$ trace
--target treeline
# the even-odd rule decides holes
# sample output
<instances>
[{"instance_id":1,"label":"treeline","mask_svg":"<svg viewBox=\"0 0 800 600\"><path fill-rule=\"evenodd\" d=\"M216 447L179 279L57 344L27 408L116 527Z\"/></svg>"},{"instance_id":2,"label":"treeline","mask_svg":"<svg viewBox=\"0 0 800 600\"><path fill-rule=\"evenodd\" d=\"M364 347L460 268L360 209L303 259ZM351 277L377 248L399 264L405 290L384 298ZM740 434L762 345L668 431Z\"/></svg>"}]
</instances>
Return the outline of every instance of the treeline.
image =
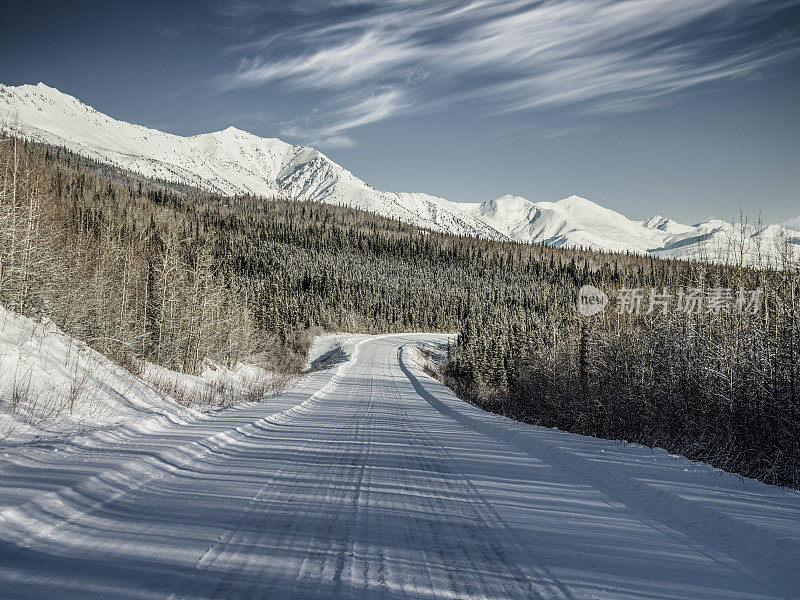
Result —
<instances>
[{"instance_id":1,"label":"treeline","mask_svg":"<svg viewBox=\"0 0 800 600\"><path fill-rule=\"evenodd\" d=\"M361 211L324 204L244 197L226 198L117 171L59 149L6 140L1 143L2 183L0 304L23 313L48 315L61 327L121 362L138 357L192 373L206 356L230 363L244 356L261 355L280 365L302 356L311 332L320 330L364 332L449 331L460 332L444 373L449 384L475 403L514 418L588 434L658 445L766 481L800 487L800 461L798 272L790 263L771 271L487 241L430 232ZM646 315L648 290L677 295L681 289L740 289L763 289L757 311L658 311ZM614 303L598 316L582 317L576 307L576 291L587 283L608 291L640 288L645 295L641 314L616 313Z\"/></svg>"},{"instance_id":2,"label":"treeline","mask_svg":"<svg viewBox=\"0 0 800 600\"><path fill-rule=\"evenodd\" d=\"M112 182L82 165L82 161L62 150L41 147L13 138L0 139L0 305L28 316L47 317L62 329L128 368L136 367L136 357L188 373L197 373L207 357L232 366L241 358L276 351L276 343L257 327L246 294L213 263L211 236L179 212L157 203L159 191L142 192L142 186L125 187Z\"/></svg>"},{"instance_id":3,"label":"treeline","mask_svg":"<svg viewBox=\"0 0 800 600\"><path fill-rule=\"evenodd\" d=\"M575 279L553 276L537 283L543 298L537 309L516 312L498 307L487 308L483 317L465 323L444 371L445 379L463 395L483 408L520 420L589 435L631 441L662 448L770 483L800 488L800 275L787 259L781 270L759 270L627 257L596 268L588 264ZM576 307L577 290L586 283L609 292L619 291L606 309L595 316L581 316Z\"/></svg>"}]
</instances>

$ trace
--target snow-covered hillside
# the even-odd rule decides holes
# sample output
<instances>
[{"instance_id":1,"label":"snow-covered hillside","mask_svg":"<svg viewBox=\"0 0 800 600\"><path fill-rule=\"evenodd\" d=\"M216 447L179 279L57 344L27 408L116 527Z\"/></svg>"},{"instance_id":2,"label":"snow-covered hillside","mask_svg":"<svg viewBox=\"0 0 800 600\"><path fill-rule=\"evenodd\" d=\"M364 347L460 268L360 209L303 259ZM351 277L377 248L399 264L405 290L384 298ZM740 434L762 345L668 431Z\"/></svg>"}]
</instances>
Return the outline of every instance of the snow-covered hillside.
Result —
<instances>
[{"instance_id":1,"label":"snow-covered hillside","mask_svg":"<svg viewBox=\"0 0 800 600\"><path fill-rule=\"evenodd\" d=\"M503 237L481 221L464 213L448 200L425 194L388 192L376 190L313 148L292 145L275 138L262 138L233 127L221 131L188 137L178 136L116 120L53 88L40 83L36 85L8 86L0 85L0 121L6 129L38 141L63 146L79 154L151 177L184 183L226 195L243 194L317 201L345 205L437 230L498 239Z\"/></svg>"},{"instance_id":2,"label":"snow-covered hillside","mask_svg":"<svg viewBox=\"0 0 800 600\"><path fill-rule=\"evenodd\" d=\"M556 202L545 202L533 203L516 195L503 197L476 205L464 205L469 212L480 217L513 240L542 243L558 247L583 247L612 251L644 253L660 245L661 235L615 212L579 196L572 196Z\"/></svg>"},{"instance_id":3,"label":"snow-covered hillside","mask_svg":"<svg viewBox=\"0 0 800 600\"><path fill-rule=\"evenodd\" d=\"M128 423L141 431L170 422L185 423L200 416L196 411L181 406L151 385L140 379L90 348L84 343L72 338L47 321L40 323L0 307L0 441L7 445L83 431L113 424Z\"/></svg>"},{"instance_id":4,"label":"snow-covered hillside","mask_svg":"<svg viewBox=\"0 0 800 600\"><path fill-rule=\"evenodd\" d=\"M800 231L800 215L798 217L785 222L782 225L784 228L795 231Z\"/></svg>"},{"instance_id":5,"label":"snow-covered hillside","mask_svg":"<svg viewBox=\"0 0 800 600\"><path fill-rule=\"evenodd\" d=\"M464 211L482 220L508 238L516 241L542 243L557 247L579 247L616 252L629 252L671 258L753 264L768 266L780 264L783 259L782 252L787 251L797 261L800 257L800 221L791 221L783 225L760 225L734 224L720 220L712 220L692 225L683 225L659 214L643 222L633 221L620 214L581 197L571 196L556 202L531 202L522 197L508 195L478 204L459 204Z\"/></svg>"},{"instance_id":6,"label":"snow-covered hillside","mask_svg":"<svg viewBox=\"0 0 800 600\"><path fill-rule=\"evenodd\" d=\"M148 176L192 185L226 195L243 194L317 201L350 206L438 231L494 239L655 255L665 257L724 261L741 255L749 263L779 260L778 246L788 247L800 257L799 222L744 229L719 220L684 226L660 215L640 223L574 195L557 202L531 202L519 196L506 196L480 203L459 203L423 193L378 191L313 148L292 145L275 138L262 138L232 127L216 132L183 137L119 121L101 113L66 94L41 83L37 85L0 86L0 127L35 140L66 147L76 153Z\"/></svg>"},{"instance_id":7,"label":"snow-covered hillside","mask_svg":"<svg viewBox=\"0 0 800 600\"><path fill-rule=\"evenodd\" d=\"M147 363L141 363L140 376L135 375L61 330L48 320L39 322L7 310L0 305L0 443L7 446L85 432L112 425L124 425L139 432L148 431L172 423L183 424L201 417L203 412L245 400L272 401L275 392L288 382L287 377L252 364L238 363L233 368L207 361L200 375L188 375Z\"/></svg>"}]
</instances>

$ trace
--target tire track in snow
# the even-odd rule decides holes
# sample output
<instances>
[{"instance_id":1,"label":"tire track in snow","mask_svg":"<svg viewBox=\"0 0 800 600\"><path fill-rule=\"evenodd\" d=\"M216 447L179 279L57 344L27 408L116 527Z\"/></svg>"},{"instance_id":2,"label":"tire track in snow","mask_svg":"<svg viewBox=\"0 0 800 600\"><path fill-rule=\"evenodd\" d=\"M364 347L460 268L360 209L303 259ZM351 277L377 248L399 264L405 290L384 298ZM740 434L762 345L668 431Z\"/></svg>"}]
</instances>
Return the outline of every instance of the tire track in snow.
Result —
<instances>
[{"instance_id":1,"label":"tire track in snow","mask_svg":"<svg viewBox=\"0 0 800 600\"><path fill-rule=\"evenodd\" d=\"M528 597L550 598L562 600L573 598L568 589L548 570L538 564L525 563L524 568L510 557L524 555L519 550L524 547L530 554L530 544L526 544L508 524L502 519L466 474L453 472L448 465L455 466L456 462L446 447L417 420L412 428L419 433L419 445L435 450L430 455L436 458L435 468L445 475L443 479L450 489L453 495L469 499L470 523L481 523L482 540L475 542L481 545L487 545L504 566L510 570L518 583L524 582L530 587ZM406 346L402 346L397 349L396 355L389 357L403 373L404 368L402 354ZM391 375L397 398L403 398L397 375L390 369ZM496 541L498 531L503 533L503 543L507 546L510 539L511 547L504 547ZM510 595L516 590L506 590ZM532 570L530 575L525 573ZM410 411L405 407L406 413Z\"/></svg>"},{"instance_id":2,"label":"tire track in snow","mask_svg":"<svg viewBox=\"0 0 800 600\"><path fill-rule=\"evenodd\" d=\"M298 465L317 456L321 465L324 457L315 451L315 446L319 441L310 435L302 445L293 452L293 460L284 460L283 467L268 475L266 481L239 516L233 527L223 533L217 541L195 564L194 571L208 571L218 564L229 565L221 579L204 588L201 581L187 594L173 594L169 596L170 600L181 598L246 598L253 596L263 575L263 569L259 570L255 581L248 589L234 595L237 578L253 561L260 538L269 520L269 515L263 515L258 519L258 509L268 502L279 499L284 506L298 505L292 501L300 494L296 481L299 470ZM350 359L338 367L330 382L303 404L304 411L295 413L292 423L297 427L307 416L313 416L324 404L325 398L342 385L345 374L357 360L359 343ZM295 519L287 519L277 541L277 545L284 543L286 537L292 533L292 528L304 515L294 514ZM338 427L341 431L340 438L344 438L344 427Z\"/></svg>"},{"instance_id":3,"label":"tire track in snow","mask_svg":"<svg viewBox=\"0 0 800 600\"><path fill-rule=\"evenodd\" d=\"M224 425L220 431L174 445L166 446L161 450L147 448L151 441L148 437L125 440L131 445L142 444L142 450L135 453L134 458L70 485L41 494L23 504L8 506L0 511L0 532L6 538L24 546L39 538L51 536L89 515L95 514L119 499L132 497L136 494L146 494L148 486L168 476L189 472L191 466L199 463L209 456L223 453L227 449L240 443L241 439L253 434L260 424L291 417L296 412L302 410L303 405L314 400L314 396L290 408L255 419L235 427ZM197 426L214 428L213 421L200 421ZM183 434L179 428L174 434Z\"/></svg>"}]
</instances>

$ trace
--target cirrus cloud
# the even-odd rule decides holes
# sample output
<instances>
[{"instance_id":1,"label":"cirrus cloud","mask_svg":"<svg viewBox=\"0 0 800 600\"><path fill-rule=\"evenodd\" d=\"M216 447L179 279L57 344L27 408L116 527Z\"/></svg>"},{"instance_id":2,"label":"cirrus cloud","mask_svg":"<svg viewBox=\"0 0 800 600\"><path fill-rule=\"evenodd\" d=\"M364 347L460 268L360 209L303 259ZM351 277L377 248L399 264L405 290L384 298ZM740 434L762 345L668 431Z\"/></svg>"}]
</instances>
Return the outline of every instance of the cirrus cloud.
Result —
<instances>
[{"instance_id":1,"label":"cirrus cloud","mask_svg":"<svg viewBox=\"0 0 800 600\"><path fill-rule=\"evenodd\" d=\"M772 31L770 18L798 4L797 0L578 0L523 2L516 0L490 0L426 2L415 0L385 0L378 2L300 2L293 7L296 18L284 21L279 35L267 24L258 28L258 16L269 19L269 6L238 0L225 13L233 24L239 19L250 38L234 47L241 55L237 67L214 80L220 91L271 84L291 90L309 90L325 94L318 111L287 125L287 132L328 145L352 145L349 130L398 115L434 111L457 103L478 105L484 113L497 114L567 106L576 113L626 112L665 102L689 88L763 74L771 65L795 55L797 37L793 31Z\"/></svg>"}]
</instances>

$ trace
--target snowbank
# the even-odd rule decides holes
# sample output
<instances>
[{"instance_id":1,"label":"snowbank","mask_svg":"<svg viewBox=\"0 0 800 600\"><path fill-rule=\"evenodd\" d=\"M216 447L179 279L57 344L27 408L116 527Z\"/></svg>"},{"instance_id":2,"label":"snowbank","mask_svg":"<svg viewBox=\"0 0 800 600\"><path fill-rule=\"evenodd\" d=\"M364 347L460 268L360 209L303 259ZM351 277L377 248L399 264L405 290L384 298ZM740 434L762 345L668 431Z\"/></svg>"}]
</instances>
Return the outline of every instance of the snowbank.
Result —
<instances>
[{"instance_id":1,"label":"snowbank","mask_svg":"<svg viewBox=\"0 0 800 600\"><path fill-rule=\"evenodd\" d=\"M150 421L185 422L196 417L198 412L183 407L161 392L79 341L72 338L48 321L40 323L0 307L0 441L5 444L15 444L74 433L135 420L139 427L147 427Z\"/></svg>"},{"instance_id":2,"label":"snowbank","mask_svg":"<svg viewBox=\"0 0 800 600\"><path fill-rule=\"evenodd\" d=\"M453 333L433 333L419 334L415 333L399 334L386 334L376 335L364 334L337 333L318 336L313 341L308 355L307 368L313 370L333 365L346 360L354 354L357 345L361 342L368 339L377 339L400 335L418 336L420 344L425 346L428 350L436 349L440 353L448 341L454 342L458 334Z\"/></svg>"},{"instance_id":3,"label":"snowbank","mask_svg":"<svg viewBox=\"0 0 800 600\"><path fill-rule=\"evenodd\" d=\"M151 363L144 363L141 368L141 377L184 406L190 406L199 410L210 410L244 401L257 401L287 384L290 378L286 375L273 372L253 364L239 362L233 368L211 361L205 361L201 375L192 375L176 371Z\"/></svg>"},{"instance_id":4,"label":"snowbank","mask_svg":"<svg viewBox=\"0 0 800 600\"><path fill-rule=\"evenodd\" d=\"M50 321L37 322L0 307L0 443L6 446L73 435L111 426L127 424L137 431L156 431L168 423L184 424L202 417L203 411L246 401L261 401L288 383L287 377L250 364L239 363L232 368L209 361L200 375L189 375L149 363L141 364L141 378L63 332ZM317 336L308 354L307 368L312 371L336 366L350 360L360 342L385 336L340 333ZM452 335L429 336L446 341Z\"/></svg>"},{"instance_id":5,"label":"snowbank","mask_svg":"<svg viewBox=\"0 0 800 600\"><path fill-rule=\"evenodd\" d=\"M306 367L307 369L314 370L344 361L354 353L356 346L359 342L374 336L363 334L337 333L322 335L315 338L309 350Z\"/></svg>"}]
</instances>

